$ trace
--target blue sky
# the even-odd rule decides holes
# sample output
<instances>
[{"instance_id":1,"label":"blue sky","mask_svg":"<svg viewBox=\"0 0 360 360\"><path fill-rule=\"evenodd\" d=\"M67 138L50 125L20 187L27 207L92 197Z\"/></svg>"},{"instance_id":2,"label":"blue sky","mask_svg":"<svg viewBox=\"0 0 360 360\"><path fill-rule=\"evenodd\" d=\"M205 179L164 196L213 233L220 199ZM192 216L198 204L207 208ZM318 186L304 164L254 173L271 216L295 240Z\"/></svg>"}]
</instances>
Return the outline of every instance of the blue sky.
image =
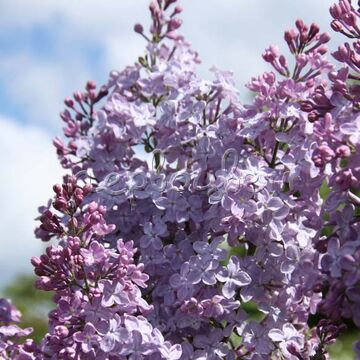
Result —
<instances>
[{"instance_id":1,"label":"blue sky","mask_svg":"<svg viewBox=\"0 0 360 360\"><path fill-rule=\"evenodd\" d=\"M39 254L43 245L33 237L34 219L37 206L45 203L51 194L52 184L61 181L62 171L58 165L51 143L51 138L61 132L61 122L57 114L62 110L63 98L82 88L87 79L92 79L100 83L105 82L110 70L120 70L132 62L143 52L144 40L131 31L135 22L148 23L147 0L0 0L0 153L0 275L0 287L4 285L18 272L31 271L30 256ZM283 31L293 26L295 19L302 18L307 22L317 22L324 31L330 31L328 8L335 0L219 0L182 0L184 25L183 30L187 38L199 52L203 62L199 67L200 75L209 77L208 69L213 65L234 71L236 80L244 100L247 93L243 86L246 81L268 68L261 58L262 51L270 44L282 45ZM340 42L339 37L335 35L335 45Z\"/></svg>"}]
</instances>

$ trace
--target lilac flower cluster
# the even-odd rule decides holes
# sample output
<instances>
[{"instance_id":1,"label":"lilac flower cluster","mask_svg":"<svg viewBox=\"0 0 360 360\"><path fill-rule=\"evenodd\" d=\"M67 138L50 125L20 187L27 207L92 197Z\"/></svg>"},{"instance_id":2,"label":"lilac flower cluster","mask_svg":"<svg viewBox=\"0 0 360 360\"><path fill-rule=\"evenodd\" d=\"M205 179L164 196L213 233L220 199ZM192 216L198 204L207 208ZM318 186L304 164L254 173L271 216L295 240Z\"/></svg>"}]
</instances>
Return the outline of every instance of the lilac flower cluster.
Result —
<instances>
[{"instance_id":1,"label":"lilac flower cluster","mask_svg":"<svg viewBox=\"0 0 360 360\"><path fill-rule=\"evenodd\" d=\"M48 209L42 211L39 235L45 240L56 235L59 240L58 244L49 246L40 258L34 257L32 263L39 278L36 285L40 290L55 291L56 308L49 314L49 331L40 345L38 359L118 359L161 358L178 359L181 355L180 345L171 345L163 336L146 318L154 309L142 296L141 288L146 288L149 277L143 271L144 267L142 263L134 264L135 250L133 241L124 241L119 239L110 246L105 237L115 230L115 225L106 224L106 207L91 201L82 207L84 198L91 190L91 185L79 186L74 176L65 176L63 185L54 185L55 199L50 203L61 214L57 214Z\"/></svg>"},{"instance_id":2,"label":"lilac flower cluster","mask_svg":"<svg viewBox=\"0 0 360 360\"><path fill-rule=\"evenodd\" d=\"M263 58L274 69L250 80L246 87L255 94L251 104L242 105L231 72L211 68L215 80L205 81L195 73L199 58L179 32L181 9L174 0L152 0L150 4L152 22L149 33L138 23L134 28L147 42L146 50L135 65L111 73L108 83L97 90L96 83L88 82L84 92L79 91L65 101L66 109L60 116L65 123L64 133L68 141L56 138L54 143L62 165L71 172L62 185L54 185L55 199L40 210L40 226L35 232L44 242L56 237L58 243L49 247L41 257L32 259L39 289L55 291L56 308L49 314L49 331L36 351L37 359L304 359L328 359L327 346L335 341L347 321L360 328L360 92L360 32L357 23L360 13L349 0L341 0L330 9L333 29L355 40L340 47L331 55L342 64L334 66L329 60L326 45L331 38L315 24L308 26L300 20L284 36L290 55L287 59L274 45L265 50ZM75 174L87 173L92 182L81 186ZM247 303L256 304L258 316L254 319ZM154 156L152 165L144 161L144 151ZM360 359L360 342L354 346Z\"/></svg>"},{"instance_id":3,"label":"lilac flower cluster","mask_svg":"<svg viewBox=\"0 0 360 360\"><path fill-rule=\"evenodd\" d=\"M35 359L35 355L37 347L33 340L28 339L24 341L20 339L27 336L34 330L30 328L23 329L16 325L20 320L21 316L20 312L13 305L10 300L1 298L0 301L0 358L5 360L9 359L20 360L28 360Z\"/></svg>"}]
</instances>

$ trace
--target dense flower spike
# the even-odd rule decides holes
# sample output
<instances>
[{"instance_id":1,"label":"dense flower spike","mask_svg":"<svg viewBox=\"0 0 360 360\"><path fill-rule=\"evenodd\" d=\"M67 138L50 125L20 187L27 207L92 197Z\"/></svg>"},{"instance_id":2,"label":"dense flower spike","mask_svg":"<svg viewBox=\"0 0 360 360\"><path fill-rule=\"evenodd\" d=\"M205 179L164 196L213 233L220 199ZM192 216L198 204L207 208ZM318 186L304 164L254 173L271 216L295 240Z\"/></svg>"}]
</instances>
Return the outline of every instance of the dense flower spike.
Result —
<instances>
[{"instance_id":1,"label":"dense flower spike","mask_svg":"<svg viewBox=\"0 0 360 360\"><path fill-rule=\"evenodd\" d=\"M327 359L328 347L344 329L344 323L360 328L360 111L359 12L349 0L343 0L331 7L332 27L354 41L341 47L332 55L342 66L330 64L326 46L331 37L315 24L307 25L300 19L284 36L293 60L288 60L274 45L266 49L262 58L276 70L252 79L247 86L255 95L251 104L241 105L231 72L211 68L214 80L204 81L195 72L199 58L179 32L181 9L175 0L151 0L150 7L152 22L148 33L140 23L133 28L147 43L145 52L134 65L110 74L109 82L100 88L92 81L65 101L66 110L61 114L68 143L57 137L54 142L62 165L71 172L61 185L54 185L55 198L40 210L40 225L35 234L45 242L54 237L57 242L47 248L45 254L32 260L38 279L38 289L55 291L56 308L49 314L49 330L38 349L31 348L37 359L312 359ZM0 351L12 346L8 336L3 336ZM6 309L7 321L16 319L17 313ZM249 303L257 308L257 317L251 316ZM153 158L151 163L144 160L146 151ZM360 359L359 341L353 346ZM18 346L31 354L30 348Z\"/></svg>"}]
</instances>

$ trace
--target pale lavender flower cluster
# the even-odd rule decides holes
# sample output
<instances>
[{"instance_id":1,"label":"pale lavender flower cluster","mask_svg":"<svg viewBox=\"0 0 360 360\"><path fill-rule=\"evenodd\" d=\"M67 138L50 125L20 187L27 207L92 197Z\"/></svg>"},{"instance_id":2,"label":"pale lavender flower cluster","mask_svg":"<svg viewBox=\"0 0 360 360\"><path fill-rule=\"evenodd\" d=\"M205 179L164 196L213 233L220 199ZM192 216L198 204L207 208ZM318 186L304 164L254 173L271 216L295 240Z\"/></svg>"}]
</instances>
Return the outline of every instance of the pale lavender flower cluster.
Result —
<instances>
[{"instance_id":1,"label":"pale lavender flower cluster","mask_svg":"<svg viewBox=\"0 0 360 360\"><path fill-rule=\"evenodd\" d=\"M28 339L24 341L22 338L26 337L34 330L30 328L23 329L16 325L20 320L21 314L8 299L0 298L0 358L6 360L10 359L19 360L30 360L35 359L35 355L37 350L37 347L33 340Z\"/></svg>"},{"instance_id":2,"label":"pale lavender flower cluster","mask_svg":"<svg viewBox=\"0 0 360 360\"><path fill-rule=\"evenodd\" d=\"M148 34L139 23L134 28L147 42L146 50L135 65L111 73L109 81L97 91L94 83L88 81L85 92L75 92L73 98L65 100L66 110L60 115L65 123L64 133L68 141L56 138L54 142L62 165L71 171L62 184L54 186L55 199L40 211L41 226L35 232L44 242L56 236L58 243L47 248L45 255L32 260L38 279L37 288L55 291L56 308L49 314L49 331L36 351L37 359L290 359L328 359L327 346L336 340L346 321L360 328L360 111L359 12L349 0L341 0L331 8L332 27L354 40L352 45L346 44L332 55L342 66L330 64L326 45L331 37L315 24L308 26L300 20L284 36L293 60L287 59L274 45L265 50L263 57L274 69L250 80L246 87L255 94L251 104L242 105L231 72L212 68L213 81L205 81L196 74L197 54L179 33L181 9L174 0L153 0L150 4L152 23ZM75 175L86 173L91 184L79 185L81 181ZM144 151L153 156L152 165L144 161ZM256 305L257 317L252 316L248 304ZM360 359L360 346L358 342L354 347Z\"/></svg>"}]
</instances>

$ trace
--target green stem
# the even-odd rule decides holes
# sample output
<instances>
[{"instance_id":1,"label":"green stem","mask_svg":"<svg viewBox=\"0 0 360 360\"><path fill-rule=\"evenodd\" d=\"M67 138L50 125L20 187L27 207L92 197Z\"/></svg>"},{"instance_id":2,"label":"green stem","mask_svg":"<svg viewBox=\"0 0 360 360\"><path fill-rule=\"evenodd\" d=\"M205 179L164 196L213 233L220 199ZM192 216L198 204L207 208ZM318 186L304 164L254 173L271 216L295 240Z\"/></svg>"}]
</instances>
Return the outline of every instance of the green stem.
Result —
<instances>
[{"instance_id":1,"label":"green stem","mask_svg":"<svg viewBox=\"0 0 360 360\"><path fill-rule=\"evenodd\" d=\"M273 152L271 161L269 165L270 168L275 168L277 155L278 148L279 150L280 143L281 142L277 141L276 142Z\"/></svg>"}]
</instances>

